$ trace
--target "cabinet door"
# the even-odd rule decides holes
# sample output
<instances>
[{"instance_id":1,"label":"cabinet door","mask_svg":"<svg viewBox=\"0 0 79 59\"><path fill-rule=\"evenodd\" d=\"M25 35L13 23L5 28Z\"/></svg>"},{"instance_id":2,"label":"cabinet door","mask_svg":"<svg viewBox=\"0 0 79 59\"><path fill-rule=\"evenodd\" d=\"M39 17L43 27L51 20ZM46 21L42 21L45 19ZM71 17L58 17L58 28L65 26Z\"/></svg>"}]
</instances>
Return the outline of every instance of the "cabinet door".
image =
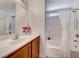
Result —
<instances>
[{"instance_id":1,"label":"cabinet door","mask_svg":"<svg viewBox=\"0 0 79 59\"><path fill-rule=\"evenodd\" d=\"M26 45L26 46L19 50L17 52L10 56L10 58L31 58L31 44L32 43Z\"/></svg>"},{"instance_id":2,"label":"cabinet door","mask_svg":"<svg viewBox=\"0 0 79 59\"><path fill-rule=\"evenodd\" d=\"M40 44L39 43L40 37L35 38L32 42L32 58L38 58L39 56L39 46Z\"/></svg>"}]
</instances>

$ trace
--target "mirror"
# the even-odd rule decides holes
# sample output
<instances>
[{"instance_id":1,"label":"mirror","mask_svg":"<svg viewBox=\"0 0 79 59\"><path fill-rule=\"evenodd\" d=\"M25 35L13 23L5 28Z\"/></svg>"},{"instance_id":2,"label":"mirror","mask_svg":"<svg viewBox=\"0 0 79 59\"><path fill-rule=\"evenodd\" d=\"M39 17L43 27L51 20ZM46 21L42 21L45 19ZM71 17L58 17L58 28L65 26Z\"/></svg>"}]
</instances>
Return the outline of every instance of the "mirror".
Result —
<instances>
[{"instance_id":1,"label":"mirror","mask_svg":"<svg viewBox=\"0 0 79 59\"><path fill-rule=\"evenodd\" d=\"M0 35L8 35L18 33L18 34L22 34L23 32L23 27L25 26L29 26L29 7L28 9L29 5L28 2L30 1L28 0L0 0Z\"/></svg>"},{"instance_id":2,"label":"mirror","mask_svg":"<svg viewBox=\"0 0 79 59\"><path fill-rule=\"evenodd\" d=\"M13 34L15 33L15 23L16 9L16 5L14 0L0 0L0 35L4 35Z\"/></svg>"},{"instance_id":3,"label":"mirror","mask_svg":"<svg viewBox=\"0 0 79 59\"><path fill-rule=\"evenodd\" d=\"M28 26L29 26L30 20L29 22L30 17L29 14L30 16L29 5L29 0L16 0L16 30L17 28L16 32L19 34L24 34L23 31L23 27Z\"/></svg>"}]
</instances>

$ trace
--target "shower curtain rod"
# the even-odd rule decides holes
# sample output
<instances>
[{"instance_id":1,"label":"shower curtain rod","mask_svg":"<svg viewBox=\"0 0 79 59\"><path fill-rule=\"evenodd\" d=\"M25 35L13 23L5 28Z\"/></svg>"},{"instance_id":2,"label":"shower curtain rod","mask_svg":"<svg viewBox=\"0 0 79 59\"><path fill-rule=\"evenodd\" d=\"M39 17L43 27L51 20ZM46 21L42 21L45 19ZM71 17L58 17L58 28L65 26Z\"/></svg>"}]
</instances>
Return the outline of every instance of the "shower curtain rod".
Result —
<instances>
[{"instance_id":1,"label":"shower curtain rod","mask_svg":"<svg viewBox=\"0 0 79 59\"><path fill-rule=\"evenodd\" d=\"M55 9L50 11L46 11L46 13L56 12L61 10L65 10L70 9L71 11L75 11L74 12L79 10L79 8L73 8L69 7L71 8L67 8Z\"/></svg>"},{"instance_id":2,"label":"shower curtain rod","mask_svg":"<svg viewBox=\"0 0 79 59\"><path fill-rule=\"evenodd\" d=\"M79 8L63 8L61 9L57 9L49 11L46 11L46 13L57 12L55 11L65 10L70 9L71 11L75 11L79 10Z\"/></svg>"},{"instance_id":3,"label":"shower curtain rod","mask_svg":"<svg viewBox=\"0 0 79 59\"><path fill-rule=\"evenodd\" d=\"M73 12L75 12L79 10L79 9L72 9Z\"/></svg>"}]
</instances>

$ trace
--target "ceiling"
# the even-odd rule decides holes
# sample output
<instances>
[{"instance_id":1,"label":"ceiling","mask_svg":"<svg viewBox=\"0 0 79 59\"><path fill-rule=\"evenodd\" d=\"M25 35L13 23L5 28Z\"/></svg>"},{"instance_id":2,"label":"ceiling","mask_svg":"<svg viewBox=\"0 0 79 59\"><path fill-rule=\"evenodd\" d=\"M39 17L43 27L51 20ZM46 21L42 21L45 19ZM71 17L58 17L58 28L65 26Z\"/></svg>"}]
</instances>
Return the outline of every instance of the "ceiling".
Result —
<instances>
[{"instance_id":1,"label":"ceiling","mask_svg":"<svg viewBox=\"0 0 79 59\"><path fill-rule=\"evenodd\" d=\"M58 9L67 8L79 8L78 5L79 7L79 0L46 0L46 3L47 11L50 11Z\"/></svg>"}]
</instances>

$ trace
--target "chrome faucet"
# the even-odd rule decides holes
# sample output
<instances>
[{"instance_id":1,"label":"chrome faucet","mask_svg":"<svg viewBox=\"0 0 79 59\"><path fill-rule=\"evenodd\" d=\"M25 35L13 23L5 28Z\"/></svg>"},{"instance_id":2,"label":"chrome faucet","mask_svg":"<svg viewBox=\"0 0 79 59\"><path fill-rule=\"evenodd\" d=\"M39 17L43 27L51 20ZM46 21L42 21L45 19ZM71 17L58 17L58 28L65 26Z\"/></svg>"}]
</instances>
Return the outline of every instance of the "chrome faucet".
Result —
<instances>
[{"instance_id":1,"label":"chrome faucet","mask_svg":"<svg viewBox=\"0 0 79 59\"><path fill-rule=\"evenodd\" d=\"M17 40L19 38L19 34L15 34L14 39L15 40Z\"/></svg>"}]
</instances>

